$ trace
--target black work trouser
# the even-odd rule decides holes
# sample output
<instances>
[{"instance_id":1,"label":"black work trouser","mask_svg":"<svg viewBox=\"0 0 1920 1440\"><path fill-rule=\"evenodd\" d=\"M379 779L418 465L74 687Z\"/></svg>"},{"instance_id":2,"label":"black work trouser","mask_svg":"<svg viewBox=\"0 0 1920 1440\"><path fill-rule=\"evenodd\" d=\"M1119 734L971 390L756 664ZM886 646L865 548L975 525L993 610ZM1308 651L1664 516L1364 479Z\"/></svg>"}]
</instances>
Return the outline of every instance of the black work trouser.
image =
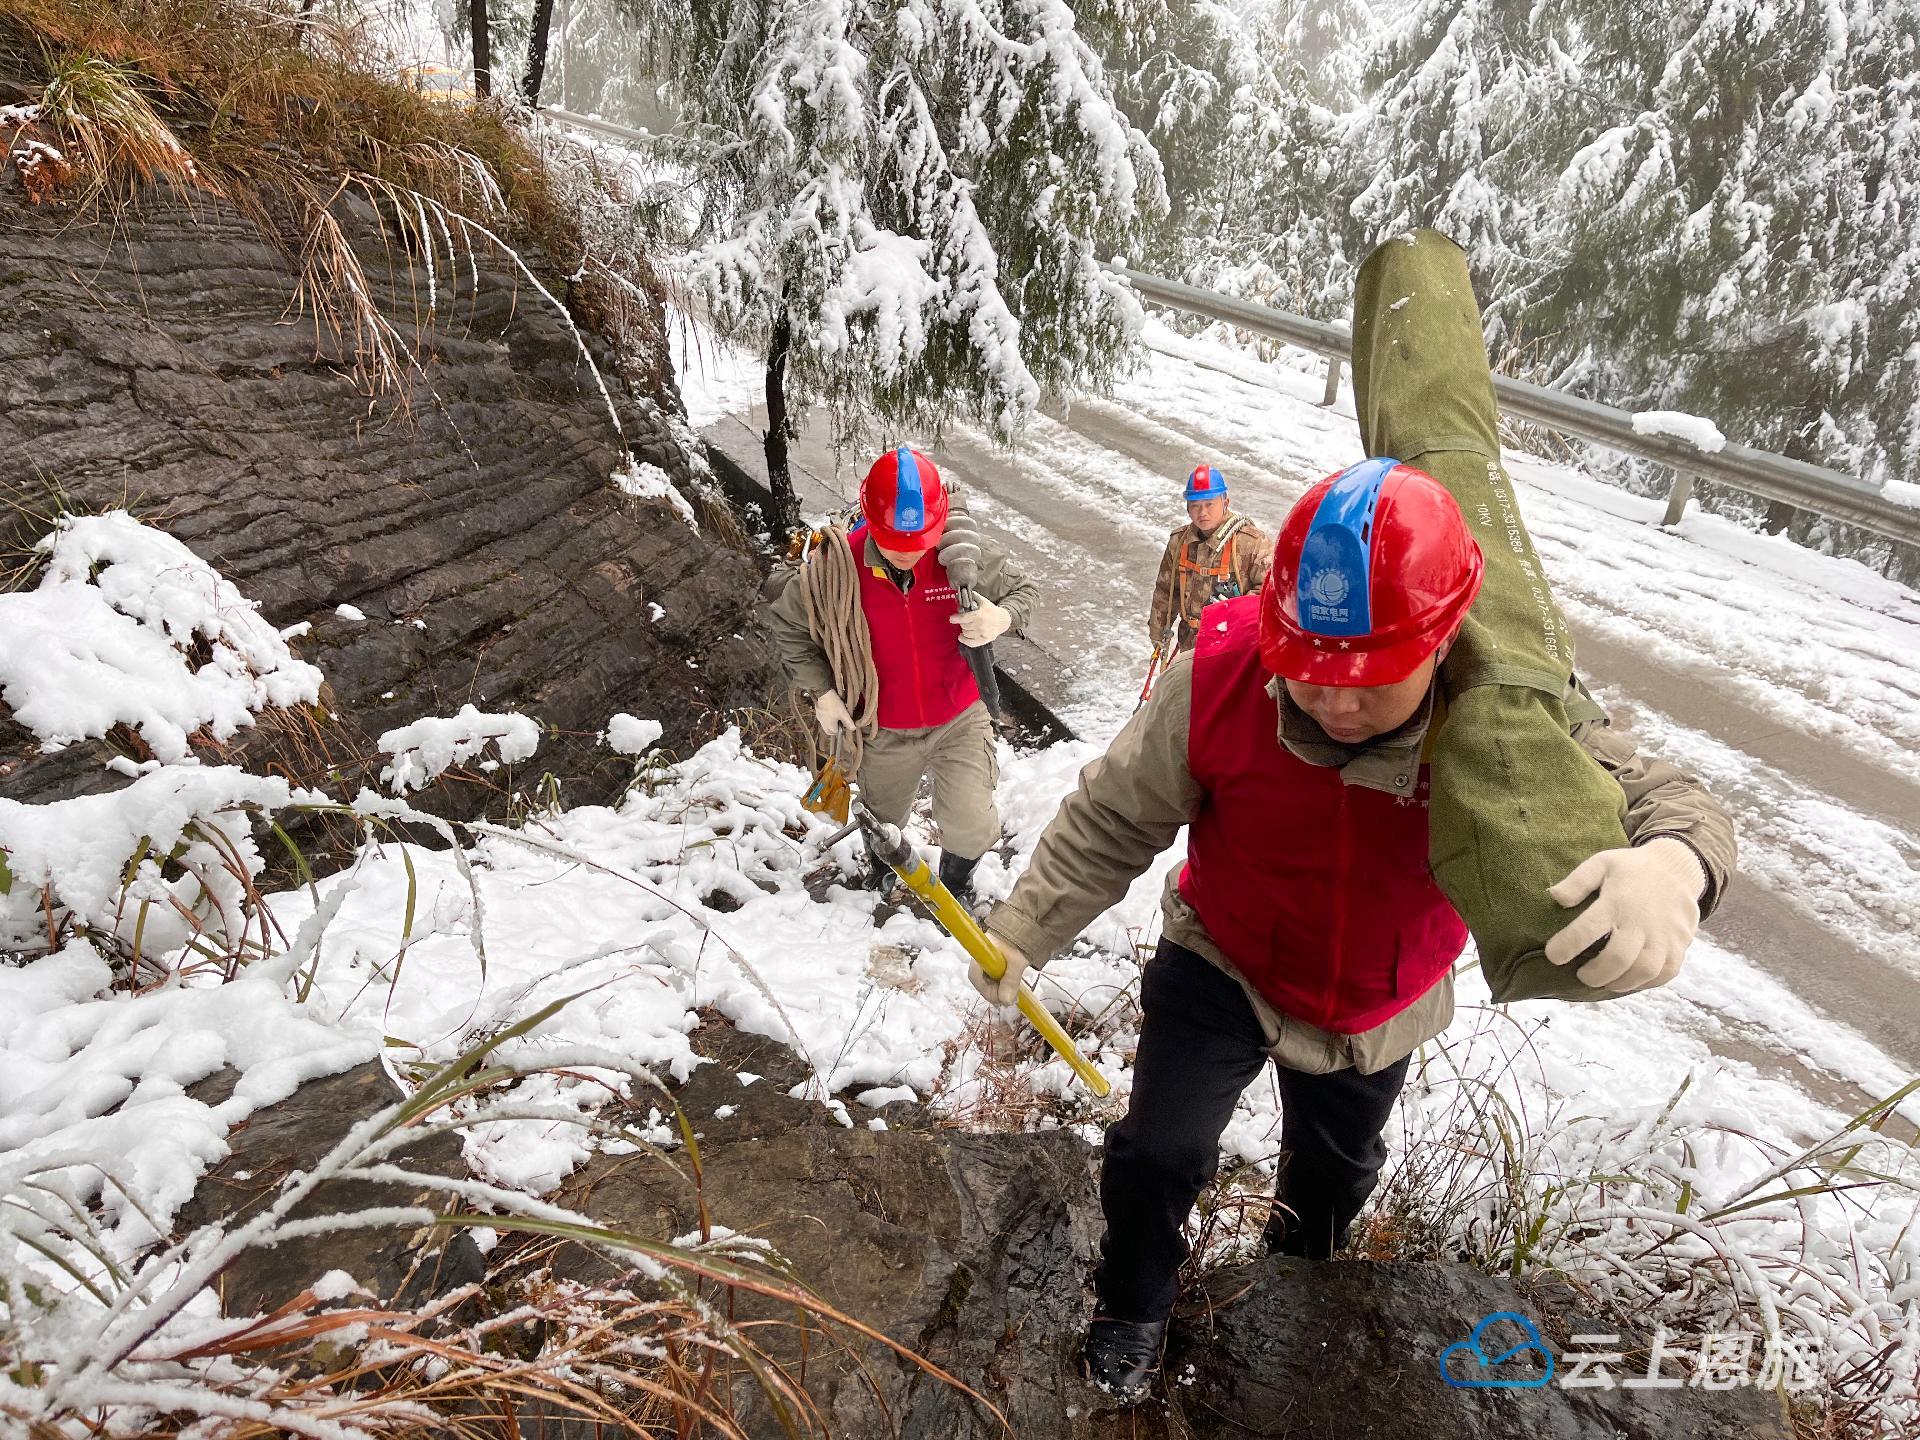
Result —
<instances>
[{"instance_id":1,"label":"black work trouser","mask_svg":"<svg viewBox=\"0 0 1920 1440\"><path fill-rule=\"evenodd\" d=\"M1148 1322L1166 1317L1177 1294L1177 1272L1190 1250L1181 1229L1199 1193L1218 1173L1219 1141L1240 1095L1269 1059L1261 1025L1241 985L1200 955L1164 939L1142 977L1143 1019L1128 1113L1107 1131L1100 1191L1106 1223L1095 1281L1099 1314ZM1323 1259L1346 1243L1350 1224L1375 1186L1387 1151L1381 1134L1407 1074L1408 1057L1368 1076L1350 1068L1318 1076L1276 1065L1282 1108L1282 1158L1269 1245L1281 1253Z\"/></svg>"}]
</instances>

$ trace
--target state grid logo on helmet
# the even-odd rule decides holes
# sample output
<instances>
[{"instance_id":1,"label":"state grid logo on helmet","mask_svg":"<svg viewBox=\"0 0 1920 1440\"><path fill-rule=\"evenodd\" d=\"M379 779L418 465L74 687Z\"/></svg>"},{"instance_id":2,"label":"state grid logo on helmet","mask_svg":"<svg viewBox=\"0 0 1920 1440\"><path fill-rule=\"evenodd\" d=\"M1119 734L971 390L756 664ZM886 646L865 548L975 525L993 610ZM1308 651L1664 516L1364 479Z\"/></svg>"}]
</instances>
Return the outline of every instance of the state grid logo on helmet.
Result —
<instances>
[{"instance_id":1,"label":"state grid logo on helmet","mask_svg":"<svg viewBox=\"0 0 1920 1440\"><path fill-rule=\"evenodd\" d=\"M861 486L860 509L876 542L897 550L925 550L938 545L948 519L949 503L941 477L932 461L916 449L902 445L881 455L870 469Z\"/></svg>"},{"instance_id":2,"label":"state grid logo on helmet","mask_svg":"<svg viewBox=\"0 0 1920 1440\"><path fill-rule=\"evenodd\" d=\"M1360 462L1316 484L1293 506L1279 530L1270 578L1260 593L1259 641L1263 663L1274 674L1307 684L1365 686L1398 683L1457 631L1480 588L1485 561L1453 496L1432 476L1385 456Z\"/></svg>"},{"instance_id":3,"label":"state grid logo on helmet","mask_svg":"<svg viewBox=\"0 0 1920 1440\"><path fill-rule=\"evenodd\" d=\"M1297 579L1300 627L1312 634L1331 637L1365 636L1371 632L1371 574L1373 518L1386 477L1398 465L1394 459L1376 458L1353 465L1336 477L1318 506L1302 549Z\"/></svg>"}]
</instances>

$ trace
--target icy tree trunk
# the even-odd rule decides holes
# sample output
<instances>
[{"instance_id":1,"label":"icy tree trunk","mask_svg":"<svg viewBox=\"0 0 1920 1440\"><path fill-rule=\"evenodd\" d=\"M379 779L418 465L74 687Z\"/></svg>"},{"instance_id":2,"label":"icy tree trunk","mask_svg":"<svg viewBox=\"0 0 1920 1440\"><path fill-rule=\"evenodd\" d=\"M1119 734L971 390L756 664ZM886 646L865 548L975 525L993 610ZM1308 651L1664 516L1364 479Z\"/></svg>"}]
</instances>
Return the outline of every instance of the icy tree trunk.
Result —
<instances>
[{"instance_id":1,"label":"icy tree trunk","mask_svg":"<svg viewBox=\"0 0 1920 1440\"><path fill-rule=\"evenodd\" d=\"M555 0L536 0L533 16L523 83L523 95L529 106L537 106L544 77Z\"/></svg>"},{"instance_id":2,"label":"icy tree trunk","mask_svg":"<svg viewBox=\"0 0 1920 1440\"><path fill-rule=\"evenodd\" d=\"M767 430L764 443L770 490L774 504L776 533L790 532L800 525L800 512L790 470L788 450L789 427L785 391L785 370L791 343L791 323L783 307L774 324L768 350L766 378Z\"/></svg>"},{"instance_id":3,"label":"icy tree trunk","mask_svg":"<svg viewBox=\"0 0 1920 1440\"><path fill-rule=\"evenodd\" d=\"M474 88L477 97L485 98L491 95L490 52L490 36L487 5L487 0L469 0L469 8Z\"/></svg>"}]
</instances>

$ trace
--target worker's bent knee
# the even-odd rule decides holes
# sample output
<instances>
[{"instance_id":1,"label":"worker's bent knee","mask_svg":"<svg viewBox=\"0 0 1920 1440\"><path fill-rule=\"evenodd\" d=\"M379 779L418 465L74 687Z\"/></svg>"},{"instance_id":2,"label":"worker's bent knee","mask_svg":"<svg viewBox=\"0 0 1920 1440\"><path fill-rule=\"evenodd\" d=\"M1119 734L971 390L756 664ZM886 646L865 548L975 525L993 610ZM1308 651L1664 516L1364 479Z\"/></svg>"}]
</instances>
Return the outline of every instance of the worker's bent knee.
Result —
<instances>
[{"instance_id":1,"label":"worker's bent knee","mask_svg":"<svg viewBox=\"0 0 1920 1440\"><path fill-rule=\"evenodd\" d=\"M1220 1159L1217 1139L1152 1130L1132 1133L1124 1120L1110 1128L1106 1137L1104 1162L1109 1174L1130 1184L1185 1187L1198 1192L1216 1176Z\"/></svg>"},{"instance_id":2,"label":"worker's bent knee","mask_svg":"<svg viewBox=\"0 0 1920 1440\"><path fill-rule=\"evenodd\" d=\"M984 810L943 816L936 811L935 819L939 826L942 849L950 853L976 858L997 845L1001 837L998 811L989 804Z\"/></svg>"}]
</instances>

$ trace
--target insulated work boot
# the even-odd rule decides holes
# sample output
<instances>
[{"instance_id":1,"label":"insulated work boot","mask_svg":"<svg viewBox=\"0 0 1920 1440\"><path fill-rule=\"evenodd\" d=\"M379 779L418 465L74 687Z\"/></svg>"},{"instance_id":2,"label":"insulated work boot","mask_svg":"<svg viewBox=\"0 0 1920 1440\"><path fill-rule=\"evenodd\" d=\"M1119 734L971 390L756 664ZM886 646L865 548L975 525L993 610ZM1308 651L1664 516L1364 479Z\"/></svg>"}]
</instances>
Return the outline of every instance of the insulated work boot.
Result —
<instances>
[{"instance_id":1,"label":"insulated work boot","mask_svg":"<svg viewBox=\"0 0 1920 1440\"><path fill-rule=\"evenodd\" d=\"M970 906L974 899L973 876L979 857L965 858L944 851L940 859L938 872L941 883L965 906Z\"/></svg>"},{"instance_id":2,"label":"insulated work boot","mask_svg":"<svg viewBox=\"0 0 1920 1440\"><path fill-rule=\"evenodd\" d=\"M1096 1316L1091 1323L1082 1349L1082 1371L1090 1384L1125 1408L1145 1400L1159 1371L1168 1322L1130 1322Z\"/></svg>"}]
</instances>

